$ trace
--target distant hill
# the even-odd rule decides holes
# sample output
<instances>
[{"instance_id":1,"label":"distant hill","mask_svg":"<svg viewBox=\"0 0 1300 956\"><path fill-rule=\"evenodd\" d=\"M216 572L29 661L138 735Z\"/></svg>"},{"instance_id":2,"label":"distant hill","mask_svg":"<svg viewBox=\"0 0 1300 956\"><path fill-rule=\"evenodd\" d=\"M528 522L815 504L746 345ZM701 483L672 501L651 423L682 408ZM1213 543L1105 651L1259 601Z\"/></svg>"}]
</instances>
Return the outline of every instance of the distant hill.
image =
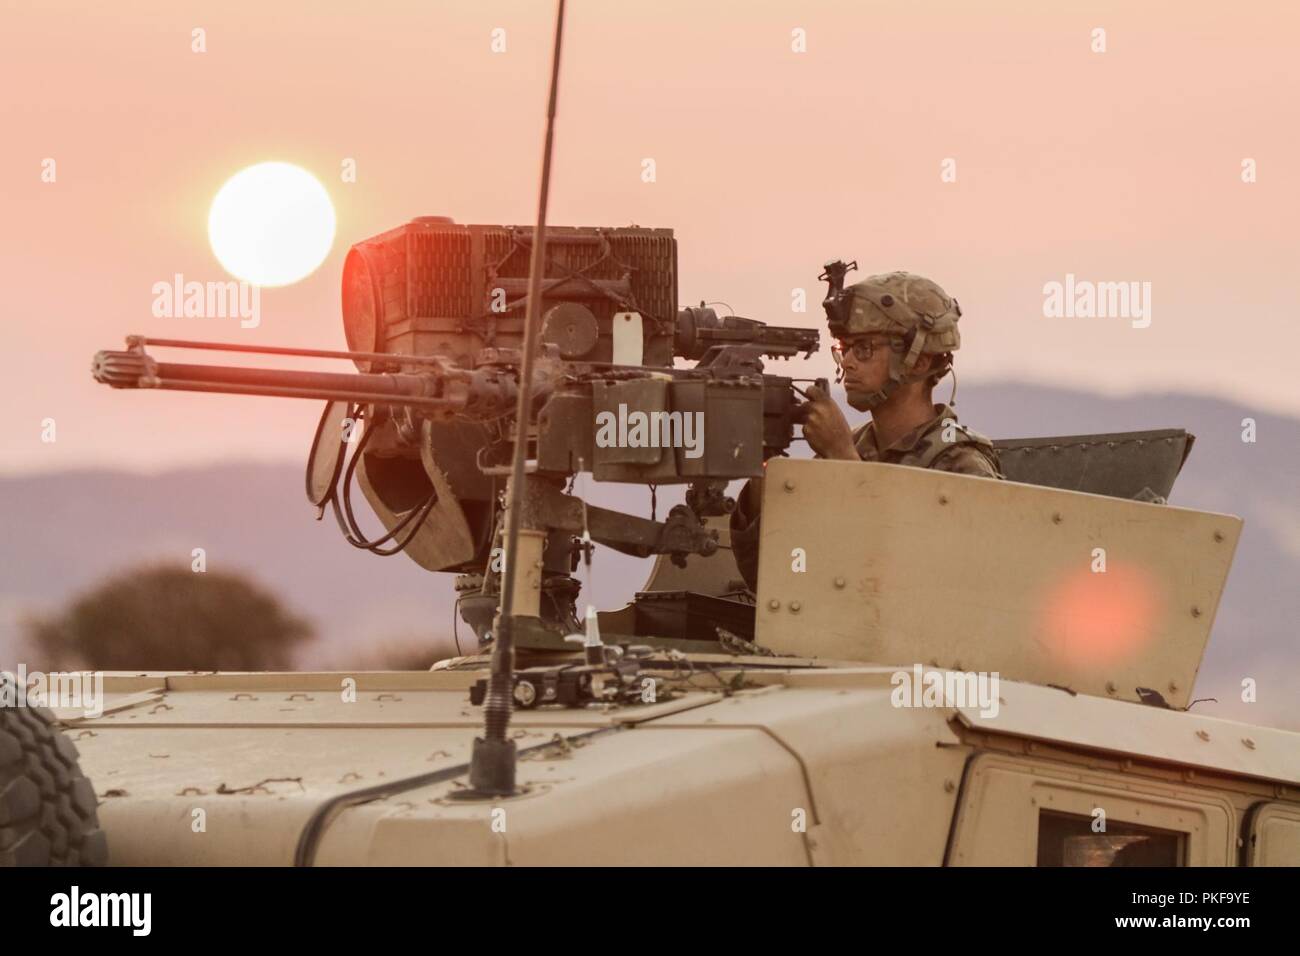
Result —
<instances>
[{"instance_id":1,"label":"distant hill","mask_svg":"<svg viewBox=\"0 0 1300 956\"><path fill-rule=\"evenodd\" d=\"M148 476L95 470L0 478L0 567L0 667L19 659L19 621L24 613L52 609L110 573L138 561L162 559L189 565L192 548L205 548L208 566L244 569L317 624L320 639L302 657L302 666L358 666L382 646L432 645L452 653L452 577L426 574L402 556L382 559L345 545L331 516L318 523L303 497L301 466L234 464L184 469ZM1174 394L1111 398L1032 385L962 385L957 406L963 421L996 438L1184 427L1198 438L1174 491L1173 504L1241 515L1246 524L1195 696L1218 698L1219 704L1197 704L1204 713L1300 729L1300 483L1300 422L1213 399ZM593 587L599 607L619 607L645 580L650 564L601 549ZM593 501L648 515L650 498L645 488L600 486ZM1246 676L1258 681L1259 703L1240 702L1240 681ZM1257 442L1242 443L1242 418L1255 418ZM661 488L659 516L681 495ZM460 625L462 648L473 637Z\"/></svg>"}]
</instances>

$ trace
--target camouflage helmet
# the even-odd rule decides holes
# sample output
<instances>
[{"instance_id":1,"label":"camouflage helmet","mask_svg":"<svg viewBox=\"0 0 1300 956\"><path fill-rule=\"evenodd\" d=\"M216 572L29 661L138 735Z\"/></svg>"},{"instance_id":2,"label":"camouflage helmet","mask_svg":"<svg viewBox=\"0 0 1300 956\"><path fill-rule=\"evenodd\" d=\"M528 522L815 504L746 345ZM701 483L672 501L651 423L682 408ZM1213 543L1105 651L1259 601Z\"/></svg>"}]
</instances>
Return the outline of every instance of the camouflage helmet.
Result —
<instances>
[{"instance_id":1,"label":"camouflage helmet","mask_svg":"<svg viewBox=\"0 0 1300 956\"><path fill-rule=\"evenodd\" d=\"M843 313L844 321L831 323L831 333L839 338L874 333L910 338L916 333L909 345L909 352L938 354L954 351L960 347L958 322L961 312L959 304L932 280L910 273L900 271L868 277L844 289L848 307Z\"/></svg>"},{"instance_id":2,"label":"camouflage helmet","mask_svg":"<svg viewBox=\"0 0 1300 956\"><path fill-rule=\"evenodd\" d=\"M924 375L934 382L951 370L950 354L960 347L959 319L961 312L959 304L932 280L907 272L900 271L870 276L844 289L827 308L830 331L838 339L874 333L897 338L890 360L890 380L882 390L869 394L849 393L850 404L863 411L884 402L900 384L920 379L913 369L921 355L928 354L940 357Z\"/></svg>"}]
</instances>

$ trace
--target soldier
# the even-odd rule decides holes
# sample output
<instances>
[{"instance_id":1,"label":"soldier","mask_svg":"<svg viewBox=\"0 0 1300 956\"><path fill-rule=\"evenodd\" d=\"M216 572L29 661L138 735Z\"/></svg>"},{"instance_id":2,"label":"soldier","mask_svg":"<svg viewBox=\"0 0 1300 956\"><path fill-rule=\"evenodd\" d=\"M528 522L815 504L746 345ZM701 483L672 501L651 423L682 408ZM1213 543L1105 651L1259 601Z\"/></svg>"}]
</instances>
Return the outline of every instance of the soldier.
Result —
<instances>
[{"instance_id":1,"label":"soldier","mask_svg":"<svg viewBox=\"0 0 1300 956\"><path fill-rule=\"evenodd\" d=\"M868 277L827 300L828 322L836 343L832 351L845 384L848 403L857 410L871 412L872 421L853 432L836 402L815 386L807 390L809 401L803 408L803 435L819 458L869 461L936 469L991 478L1003 478L995 449L990 440L960 424L951 406L933 404L932 391L936 382L952 370L952 354L960 345L960 305L932 281L905 271ZM756 587L761 480L747 484L731 517L732 546L735 559L751 591Z\"/></svg>"}]
</instances>

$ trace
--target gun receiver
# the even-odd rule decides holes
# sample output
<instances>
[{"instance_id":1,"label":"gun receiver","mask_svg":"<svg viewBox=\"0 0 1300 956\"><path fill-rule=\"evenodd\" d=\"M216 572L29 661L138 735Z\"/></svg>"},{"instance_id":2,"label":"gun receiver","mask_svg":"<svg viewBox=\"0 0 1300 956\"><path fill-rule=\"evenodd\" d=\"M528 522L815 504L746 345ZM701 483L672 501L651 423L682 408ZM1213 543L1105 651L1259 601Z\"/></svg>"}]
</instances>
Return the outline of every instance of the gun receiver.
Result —
<instances>
[{"instance_id":1,"label":"gun receiver","mask_svg":"<svg viewBox=\"0 0 1300 956\"><path fill-rule=\"evenodd\" d=\"M759 321L732 315L719 318L714 310L701 303L701 307L684 309L679 313L674 341L674 352L678 356L708 363L719 348L730 345L749 345L758 347L764 356L776 358L788 358L803 352L805 359L819 348L818 330L794 327L769 326Z\"/></svg>"}]
</instances>

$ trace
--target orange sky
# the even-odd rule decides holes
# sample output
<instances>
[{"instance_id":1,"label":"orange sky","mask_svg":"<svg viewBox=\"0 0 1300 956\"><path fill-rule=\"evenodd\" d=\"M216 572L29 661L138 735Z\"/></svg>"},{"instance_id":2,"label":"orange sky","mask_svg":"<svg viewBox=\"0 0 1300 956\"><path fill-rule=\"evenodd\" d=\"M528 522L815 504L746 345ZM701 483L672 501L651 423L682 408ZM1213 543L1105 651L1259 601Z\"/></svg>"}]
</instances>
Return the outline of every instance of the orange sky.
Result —
<instances>
[{"instance_id":1,"label":"orange sky","mask_svg":"<svg viewBox=\"0 0 1300 956\"><path fill-rule=\"evenodd\" d=\"M1297 240L1300 62L1293 49L1300 11L1295 4L948 2L574 2L569 7L551 211L554 224L672 226L679 239L681 301L724 300L742 314L781 324L820 324L818 268L828 257L856 257L868 272L905 268L932 276L962 301L964 382L1013 378L1114 392L1174 388L1235 398L1249 407L1300 415L1300 389L1294 382ZM309 444L317 403L110 392L89 378L90 356L130 333L342 348L338 284L347 245L421 214L448 214L460 222L528 223L534 214L553 5L542 2L17 4L0 0L0 176L7 360L3 372L5 472L110 464L142 469L229 457L300 459ZM237 319L152 319L152 284L160 280L225 278L206 241L206 209L222 182L242 167L272 158L301 164L321 178L338 208L338 240L322 268L298 285L263 292L261 327L241 330ZM1096 281L1150 281L1152 325L1136 330L1127 319L1044 318L1042 284L1071 274ZM809 312L791 314L792 288L808 289ZM192 28L207 30L207 53L191 53ZM1256 159L1258 183L1241 183L1241 161ZM492 28L506 28L506 53L490 52ZM1106 29L1107 53L1090 51L1092 28ZM357 160L357 183L340 181L343 158ZM658 182L641 182L641 159L656 160ZM807 30L807 53L791 52L792 29ZM956 159L957 182L940 182L940 162ZM41 161L57 160L57 182L41 183ZM44 418L56 419L57 442L40 442ZM812 371L827 374L826 351Z\"/></svg>"}]
</instances>

